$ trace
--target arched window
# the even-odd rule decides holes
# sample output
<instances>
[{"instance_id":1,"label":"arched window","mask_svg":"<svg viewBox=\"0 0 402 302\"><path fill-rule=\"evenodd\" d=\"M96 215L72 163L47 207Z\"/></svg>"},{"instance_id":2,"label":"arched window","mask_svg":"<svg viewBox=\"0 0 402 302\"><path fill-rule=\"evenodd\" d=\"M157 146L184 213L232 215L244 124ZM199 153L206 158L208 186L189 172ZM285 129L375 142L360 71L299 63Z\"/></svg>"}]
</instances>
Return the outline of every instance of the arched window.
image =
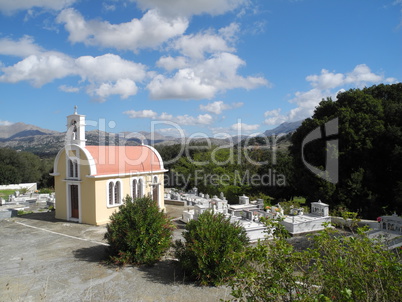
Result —
<instances>
[{"instance_id":1,"label":"arched window","mask_svg":"<svg viewBox=\"0 0 402 302\"><path fill-rule=\"evenodd\" d=\"M134 179L132 182L132 196L133 200L137 198L139 196L137 195L138 191L137 193L138 188L137 179Z\"/></svg>"},{"instance_id":2,"label":"arched window","mask_svg":"<svg viewBox=\"0 0 402 302\"><path fill-rule=\"evenodd\" d=\"M121 202L121 185L120 181L118 181L115 183L114 194L114 204L120 204Z\"/></svg>"},{"instance_id":3,"label":"arched window","mask_svg":"<svg viewBox=\"0 0 402 302\"><path fill-rule=\"evenodd\" d=\"M110 181L108 190L109 192L108 197L108 201L109 205L113 205L114 203L114 185L112 181L111 183Z\"/></svg>"},{"instance_id":4,"label":"arched window","mask_svg":"<svg viewBox=\"0 0 402 302\"><path fill-rule=\"evenodd\" d=\"M140 178L138 181L138 188L137 193L138 191L137 195L137 198L142 198L144 193L143 192L143 180Z\"/></svg>"},{"instance_id":5,"label":"arched window","mask_svg":"<svg viewBox=\"0 0 402 302\"><path fill-rule=\"evenodd\" d=\"M107 185L107 206L109 207L118 206L122 204L122 184L120 180L110 180Z\"/></svg>"},{"instance_id":6,"label":"arched window","mask_svg":"<svg viewBox=\"0 0 402 302\"><path fill-rule=\"evenodd\" d=\"M71 178L78 178L78 165L77 160L73 160L69 159L68 162L68 177Z\"/></svg>"},{"instance_id":7,"label":"arched window","mask_svg":"<svg viewBox=\"0 0 402 302\"><path fill-rule=\"evenodd\" d=\"M158 178L155 176L154 175L152 186L153 184L153 191L152 193L154 202L158 203L159 197L159 187Z\"/></svg>"}]
</instances>

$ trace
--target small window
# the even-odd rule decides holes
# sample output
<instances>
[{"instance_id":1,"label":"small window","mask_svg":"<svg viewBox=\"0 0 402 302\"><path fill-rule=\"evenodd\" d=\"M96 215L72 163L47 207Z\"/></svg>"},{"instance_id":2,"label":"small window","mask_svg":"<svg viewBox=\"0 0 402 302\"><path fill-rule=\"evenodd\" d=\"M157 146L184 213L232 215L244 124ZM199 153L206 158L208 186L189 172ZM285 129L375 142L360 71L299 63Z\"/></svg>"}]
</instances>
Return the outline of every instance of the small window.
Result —
<instances>
[{"instance_id":1,"label":"small window","mask_svg":"<svg viewBox=\"0 0 402 302\"><path fill-rule=\"evenodd\" d=\"M108 201L109 205L113 205L114 203L114 186L113 182L111 182L109 183L108 194L109 192L108 197Z\"/></svg>"},{"instance_id":2,"label":"small window","mask_svg":"<svg viewBox=\"0 0 402 302\"><path fill-rule=\"evenodd\" d=\"M134 179L132 182L132 196L133 200L137 198L138 197L137 193L139 192L137 191L138 189L137 179Z\"/></svg>"},{"instance_id":3,"label":"small window","mask_svg":"<svg viewBox=\"0 0 402 302\"><path fill-rule=\"evenodd\" d=\"M158 203L159 201L159 187L158 178L155 176L153 180L152 187L153 185L153 193L152 191L153 200Z\"/></svg>"},{"instance_id":4,"label":"small window","mask_svg":"<svg viewBox=\"0 0 402 302\"><path fill-rule=\"evenodd\" d=\"M116 181L111 181L108 183L107 190L107 195L108 199L107 202L108 207L121 205L122 203L122 185L120 180L114 180Z\"/></svg>"},{"instance_id":5,"label":"small window","mask_svg":"<svg viewBox=\"0 0 402 302\"><path fill-rule=\"evenodd\" d=\"M121 204L121 186L120 181L118 181L115 183L114 194L114 204Z\"/></svg>"},{"instance_id":6,"label":"small window","mask_svg":"<svg viewBox=\"0 0 402 302\"><path fill-rule=\"evenodd\" d=\"M144 193L143 190L143 181L144 180L140 179L139 178L138 183L137 198L142 198Z\"/></svg>"},{"instance_id":7,"label":"small window","mask_svg":"<svg viewBox=\"0 0 402 302\"><path fill-rule=\"evenodd\" d=\"M71 178L78 178L78 164L77 160L73 160L69 159L68 162L68 177Z\"/></svg>"}]
</instances>

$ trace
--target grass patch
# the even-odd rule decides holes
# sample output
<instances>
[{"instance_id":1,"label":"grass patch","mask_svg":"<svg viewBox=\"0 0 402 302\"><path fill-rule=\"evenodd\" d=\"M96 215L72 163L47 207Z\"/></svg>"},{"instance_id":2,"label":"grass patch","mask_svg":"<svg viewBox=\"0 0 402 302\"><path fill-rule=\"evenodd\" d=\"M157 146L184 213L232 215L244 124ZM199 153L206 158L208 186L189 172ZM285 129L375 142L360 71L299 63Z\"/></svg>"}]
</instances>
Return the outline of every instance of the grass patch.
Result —
<instances>
[{"instance_id":1,"label":"grass patch","mask_svg":"<svg viewBox=\"0 0 402 302\"><path fill-rule=\"evenodd\" d=\"M304 205L306 202L306 198L299 196L295 197L294 197L292 201L301 205Z\"/></svg>"},{"instance_id":2,"label":"grass patch","mask_svg":"<svg viewBox=\"0 0 402 302\"><path fill-rule=\"evenodd\" d=\"M2 197L4 199L8 200L9 195L11 195L15 193L15 190L0 190L0 197Z\"/></svg>"},{"instance_id":3,"label":"grass patch","mask_svg":"<svg viewBox=\"0 0 402 302\"><path fill-rule=\"evenodd\" d=\"M17 213L18 216L20 216L33 213L33 211L29 211L19 210Z\"/></svg>"}]
</instances>

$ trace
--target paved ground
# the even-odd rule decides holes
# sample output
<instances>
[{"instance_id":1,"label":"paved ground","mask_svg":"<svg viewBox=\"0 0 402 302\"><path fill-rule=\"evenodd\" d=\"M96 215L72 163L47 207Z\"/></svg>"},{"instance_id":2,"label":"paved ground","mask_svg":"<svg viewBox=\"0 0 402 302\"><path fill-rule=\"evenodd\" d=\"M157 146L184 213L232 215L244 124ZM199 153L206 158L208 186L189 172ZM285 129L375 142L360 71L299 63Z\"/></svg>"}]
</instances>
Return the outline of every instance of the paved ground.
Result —
<instances>
[{"instance_id":1,"label":"paved ground","mask_svg":"<svg viewBox=\"0 0 402 302\"><path fill-rule=\"evenodd\" d=\"M125 267L120 269L102 264L105 246L103 239L105 228L55 220L53 213L34 213L27 215L0 221L0 301L187 301L216 301L229 298L230 289L223 287L200 287L184 282L184 276L174 260L165 259L152 268L144 267ZM179 217L183 208L178 206L167 206L167 213L174 218ZM175 239L180 236L182 228L175 231Z\"/></svg>"}]
</instances>

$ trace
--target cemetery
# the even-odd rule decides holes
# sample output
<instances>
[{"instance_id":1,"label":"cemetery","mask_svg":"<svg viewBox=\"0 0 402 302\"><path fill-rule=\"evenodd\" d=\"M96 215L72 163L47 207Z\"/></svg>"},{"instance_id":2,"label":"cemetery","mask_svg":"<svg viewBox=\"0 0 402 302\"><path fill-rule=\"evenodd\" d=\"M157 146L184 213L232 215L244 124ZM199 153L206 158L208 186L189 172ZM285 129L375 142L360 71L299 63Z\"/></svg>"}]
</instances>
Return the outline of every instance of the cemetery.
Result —
<instances>
[{"instance_id":1,"label":"cemetery","mask_svg":"<svg viewBox=\"0 0 402 302\"><path fill-rule=\"evenodd\" d=\"M43 210L47 209L50 207L54 208L55 202L55 197L54 193L50 193L42 194L38 192L36 183L20 183L22 184L0 185L0 191L11 190L15 193L8 195L7 199L0 197L0 220L9 218L13 217L17 215L18 211L30 211L42 209Z\"/></svg>"},{"instance_id":2,"label":"cemetery","mask_svg":"<svg viewBox=\"0 0 402 302\"><path fill-rule=\"evenodd\" d=\"M320 200L316 202L311 202L311 209L310 213L305 213L303 208L291 208L290 213L285 215L284 210L280 204L265 207L262 199L250 201L248 196L239 196L239 204L229 204L222 193L218 196L211 197L207 194L199 193L196 187L187 192L180 192L176 190L168 189L165 190L165 200L166 204L174 204L184 206L183 215L179 218L182 222L187 223L207 210L211 210L215 213L221 213L230 218L231 222L238 222L244 227L251 242L266 238L270 239L270 235L273 230L268 231L264 223L260 221L261 217L273 219L279 219L281 223L292 236L300 236L310 233L319 231L324 229L324 225L333 224L341 227L345 225L345 220L340 217L331 217L329 214L329 205ZM369 238L382 238L387 241L388 248L394 248L402 246L402 218L395 214L390 216L385 216L379 217L380 222L368 220L360 220L358 223L359 227L366 226L370 227Z\"/></svg>"},{"instance_id":3,"label":"cemetery","mask_svg":"<svg viewBox=\"0 0 402 302\"><path fill-rule=\"evenodd\" d=\"M311 203L311 213L304 213L302 209L291 208L289 215L285 215L283 209L280 204L265 207L262 199L250 201L248 197L244 195L239 197L239 204L229 204L222 192L219 197L215 196L211 198L208 194L198 193L198 188L194 188L186 193L181 193L167 189L165 197L178 203L180 203L184 206L192 206L193 209L184 210L180 220L187 224L191 219L196 219L199 215L208 210L212 210L215 213L221 213L228 217L233 222L238 222L245 228L250 241L255 241L269 237L273 230L268 230L261 218L279 219L281 224L288 230L291 235L298 235L318 231L324 228L323 224L332 222L329 213L329 206L321 201Z\"/></svg>"}]
</instances>

